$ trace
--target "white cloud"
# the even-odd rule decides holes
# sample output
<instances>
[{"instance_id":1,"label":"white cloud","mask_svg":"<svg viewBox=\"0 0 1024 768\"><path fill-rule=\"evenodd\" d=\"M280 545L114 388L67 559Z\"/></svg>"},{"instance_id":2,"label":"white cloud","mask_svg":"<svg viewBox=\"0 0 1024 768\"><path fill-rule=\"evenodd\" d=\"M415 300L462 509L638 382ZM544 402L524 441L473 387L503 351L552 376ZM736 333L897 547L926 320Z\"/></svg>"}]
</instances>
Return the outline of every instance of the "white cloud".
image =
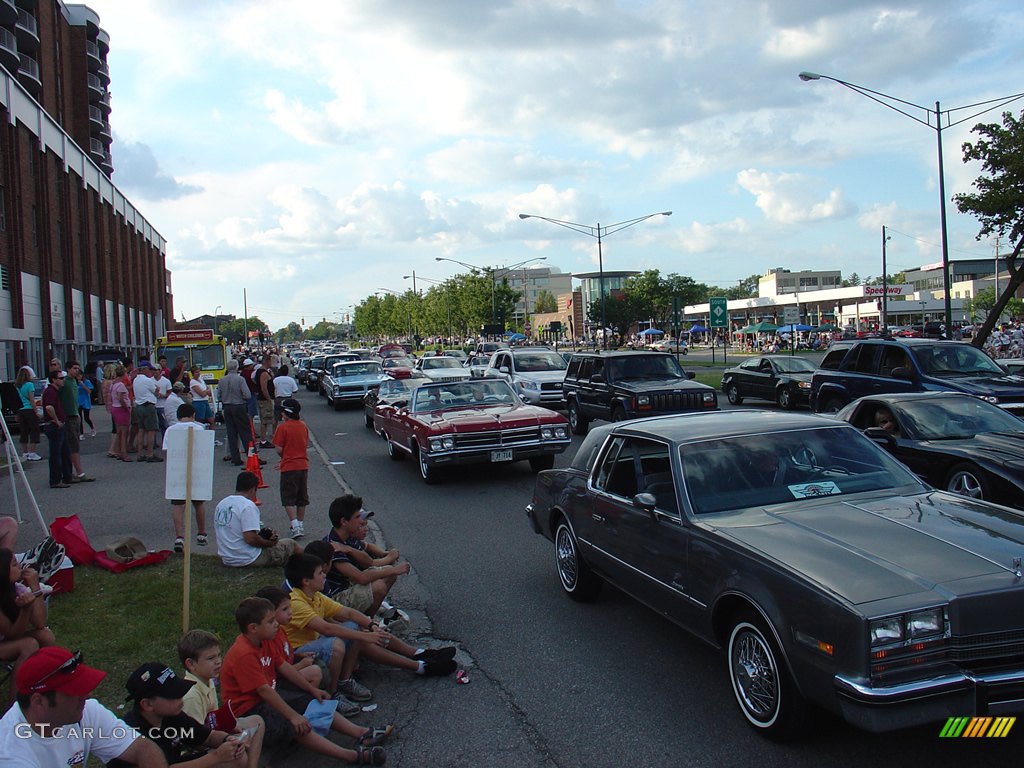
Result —
<instances>
[{"instance_id":1,"label":"white cloud","mask_svg":"<svg viewBox=\"0 0 1024 768\"><path fill-rule=\"evenodd\" d=\"M843 198L841 189L833 188L822 198L818 190L822 185L816 180L803 174L789 173L769 173L749 169L738 172L737 183L756 197L757 206L769 221L784 224L792 224L846 217L855 213L855 207Z\"/></svg>"}]
</instances>

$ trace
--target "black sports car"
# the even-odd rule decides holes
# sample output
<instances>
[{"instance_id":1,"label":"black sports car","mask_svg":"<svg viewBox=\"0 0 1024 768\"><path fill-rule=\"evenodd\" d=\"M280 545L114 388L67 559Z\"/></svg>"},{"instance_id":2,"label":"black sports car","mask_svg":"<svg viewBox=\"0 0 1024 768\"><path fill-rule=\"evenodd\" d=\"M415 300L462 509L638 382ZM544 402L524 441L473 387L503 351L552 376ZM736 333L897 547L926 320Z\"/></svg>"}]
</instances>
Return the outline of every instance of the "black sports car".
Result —
<instances>
[{"instance_id":1,"label":"black sports car","mask_svg":"<svg viewBox=\"0 0 1024 768\"><path fill-rule=\"evenodd\" d=\"M814 364L802 357L783 355L752 357L736 367L726 370L723 374L721 388L731 404L738 405L746 398L760 398L776 402L782 409L790 409L798 405L808 405L811 378L815 370Z\"/></svg>"},{"instance_id":2,"label":"black sports car","mask_svg":"<svg viewBox=\"0 0 1024 768\"><path fill-rule=\"evenodd\" d=\"M567 597L593 600L606 580L726 653L724 668L743 718L759 733L775 739L807 732L807 704L820 706L867 730L882 731L945 720L953 714L1014 715L1024 711L1024 580L1024 516L1004 507L932 489L850 424L822 416L761 410L733 410L658 417L615 423L593 429L580 446L570 466L539 472L527 513L532 529L553 541L553 569ZM604 621L598 612L585 611L576 620Z\"/></svg>"},{"instance_id":3,"label":"black sports car","mask_svg":"<svg viewBox=\"0 0 1024 768\"><path fill-rule=\"evenodd\" d=\"M996 406L972 395L944 392L921 392L883 395L860 398L840 411L839 417L868 433L916 474L934 487L1024 510L1024 421ZM886 410L893 417L896 430L890 434L877 425L879 416L884 420Z\"/></svg>"}]
</instances>

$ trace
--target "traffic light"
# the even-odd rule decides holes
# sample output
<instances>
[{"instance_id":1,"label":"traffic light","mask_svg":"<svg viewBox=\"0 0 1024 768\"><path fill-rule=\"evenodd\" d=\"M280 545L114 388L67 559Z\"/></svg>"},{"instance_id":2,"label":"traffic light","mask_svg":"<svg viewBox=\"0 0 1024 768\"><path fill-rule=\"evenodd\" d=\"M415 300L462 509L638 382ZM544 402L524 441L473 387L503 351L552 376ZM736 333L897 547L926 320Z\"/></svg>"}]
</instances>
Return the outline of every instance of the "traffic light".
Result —
<instances>
[{"instance_id":1,"label":"traffic light","mask_svg":"<svg viewBox=\"0 0 1024 768\"><path fill-rule=\"evenodd\" d=\"M505 325L505 307L500 305L497 309L497 317L496 319L497 323L503 326Z\"/></svg>"}]
</instances>

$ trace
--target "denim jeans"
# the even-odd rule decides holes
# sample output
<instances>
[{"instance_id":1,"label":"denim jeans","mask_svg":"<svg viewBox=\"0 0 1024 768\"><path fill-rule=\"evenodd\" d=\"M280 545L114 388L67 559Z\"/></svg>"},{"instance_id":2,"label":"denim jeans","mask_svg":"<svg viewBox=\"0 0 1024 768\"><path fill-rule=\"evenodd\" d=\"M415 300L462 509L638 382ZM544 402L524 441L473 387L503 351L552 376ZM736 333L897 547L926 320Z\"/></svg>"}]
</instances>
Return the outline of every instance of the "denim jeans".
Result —
<instances>
[{"instance_id":1,"label":"denim jeans","mask_svg":"<svg viewBox=\"0 0 1024 768\"><path fill-rule=\"evenodd\" d=\"M61 483L70 483L72 478L72 469L70 449L63 429L52 422L47 422L43 427L43 431L48 440L49 448L48 462L49 466L49 481L51 488Z\"/></svg>"}]
</instances>

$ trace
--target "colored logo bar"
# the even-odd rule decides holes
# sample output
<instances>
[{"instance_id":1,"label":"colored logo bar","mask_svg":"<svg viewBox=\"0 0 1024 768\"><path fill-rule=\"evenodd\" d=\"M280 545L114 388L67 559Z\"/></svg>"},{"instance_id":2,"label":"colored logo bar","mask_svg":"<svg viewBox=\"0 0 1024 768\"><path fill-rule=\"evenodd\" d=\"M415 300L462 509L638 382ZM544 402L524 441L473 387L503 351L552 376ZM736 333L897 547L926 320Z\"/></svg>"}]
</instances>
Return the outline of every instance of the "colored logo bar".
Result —
<instances>
[{"instance_id":1,"label":"colored logo bar","mask_svg":"<svg viewBox=\"0 0 1024 768\"><path fill-rule=\"evenodd\" d=\"M1006 737L1016 721L1016 717L952 717L947 720L939 735L943 738L951 738Z\"/></svg>"}]
</instances>

